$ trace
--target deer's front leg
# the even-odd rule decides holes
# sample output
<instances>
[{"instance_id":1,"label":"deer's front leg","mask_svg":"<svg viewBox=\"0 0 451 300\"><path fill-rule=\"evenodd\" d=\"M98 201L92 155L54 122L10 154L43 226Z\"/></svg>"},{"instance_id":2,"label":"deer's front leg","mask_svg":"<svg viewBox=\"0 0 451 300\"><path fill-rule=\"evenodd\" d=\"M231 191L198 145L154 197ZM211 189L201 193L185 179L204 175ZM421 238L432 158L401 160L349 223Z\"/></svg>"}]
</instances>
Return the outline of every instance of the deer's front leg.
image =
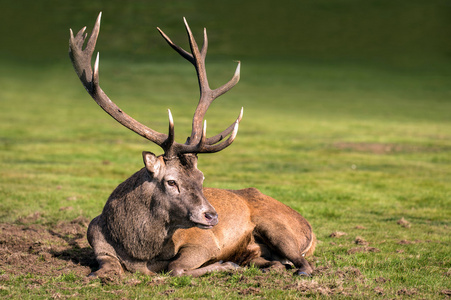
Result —
<instances>
[{"instance_id":1,"label":"deer's front leg","mask_svg":"<svg viewBox=\"0 0 451 300\"><path fill-rule=\"evenodd\" d=\"M122 267L118 259L117 258L106 255L100 255L96 257L96 259L99 264L99 269L96 271L89 274L90 277L102 277L109 276L122 275L124 272Z\"/></svg>"},{"instance_id":2,"label":"deer's front leg","mask_svg":"<svg viewBox=\"0 0 451 300\"><path fill-rule=\"evenodd\" d=\"M115 274L120 275L124 272L121 264L117 256L117 254L114 248L106 239L102 231L103 222L101 216L97 216L97 217L93 219L89 225L88 230L87 236L88 240L94 251L96 259L99 264L99 269L96 271L91 273L90 276L101 276L113 275Z\"/></svg>"},{"instance_id":3,"label":"deer's front leg","mask_svg":"<svg viewBox=\"0 0 451 300\"><path fill-rule=\"evenodd\" d=\"M226 271L235 270L240 267L232 262L217 262L201 267L203 265L207 262L212 261L214 257L213 253L207 249L203 247L197 246L189 246L181 249L178 254L176 259L169 264L168 270L172 276L182 276L187 275L195 277L198 277L210 272L219 271Z\"/></svg>"}]
</instances>

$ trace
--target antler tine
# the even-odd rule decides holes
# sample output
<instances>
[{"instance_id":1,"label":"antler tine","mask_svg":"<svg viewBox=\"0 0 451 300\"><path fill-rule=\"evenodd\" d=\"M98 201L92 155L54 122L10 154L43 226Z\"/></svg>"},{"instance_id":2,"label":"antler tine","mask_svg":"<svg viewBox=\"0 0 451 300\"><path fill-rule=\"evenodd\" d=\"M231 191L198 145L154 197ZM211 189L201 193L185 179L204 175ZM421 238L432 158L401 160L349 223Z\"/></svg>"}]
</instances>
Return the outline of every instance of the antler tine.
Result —
<instances>
[{"instance_id":1,"label":"antler tine","mask_svg":"<svg viewBox=\"0 0 451 300\"><path fill-rule=\"evenodd\" d=\"M189 38L189 43L192 53L194 60L194 65L198 78L200 93L200 97L198 105L196 109L193 117L192 130L191 136L188 142L195 144L199 142L200 134L202 127L202 123L204 119L206 111L207 111L210 105L214 100L215 98L209 86L206 71L205 64L205 60L208 47L208 38L205 27L204 30L204 42L202 47L202 51L200 51L189 26L185 18L183 18L185 25L186 30Z\"/></svg>"},{"instance_id":2,"label":"antler tine","mask_svg":"<svg viewBox=\"0 0 451 300\"><path fill-rule=\"evenodd\" d=\"M167 140L166 140L163 148L168 150L165 150L166 152L171 148L174 143L175 139L174 124L173 117L170 109L168 109L169 121L169 132Z\"/></svg>"},{"instance_id":3,"label":"antler tine","mask_svg":"<svg viewBox=\"0 0 451 300\"><path fill-rule=\"evenodd\" d=\"M238 118L233 125L232 123L232 131L228 139L218 144L208 144L206 137L206 131L207 123L205 119L204 124L202 130L202 134L199 143L195 144L184 144L186 145L177 144L177 148L176 152L180 154L185 153L213 153L218 152L224 149L229 146L233 142L236 137L238 131L239 121ZM226 135L217 140L218 142L222 140Z\"/></svg>"},{"instance_id":4,"label":"antler tine","mask_svg":"<svg viewBox=\"0 0 451 300\"><path fill-rule=\"evenodd\" d=\"M208 39L206 31L206 28L204 28L204 40L202 48L202 51L199 51L199 48L190 28L185 18L183 18L185 25L186 30L189 37L189 43L190 47L194 60L194 64L196 71L198 75L199 86L201 95L200 101L203 101L202 96L206 93L208 95L211 91L209 87L208 81L206 73L205 62L206 54L208 47ZM211 99L209 102L211 103L214 99ZM202 124L202 118L199 123Z\"/></svg>"},{"instance_id":5,"label":"antler tine","mask_svg":"<svg viewBox=\"0 0 451 300\"><path fill-rule=\"evenodd\" d=\"M239 126L239 122L238 120L234 123L234 127L233 130L228 139L224 141L221 143L214 145L211 146L209 150L209 153L212 153L220 151L232 144L236 137L238 132Z\"/></svg>"},{"instance_id":6,"label":"antler tine","mask_svg":"<svg viewBox=\"0 0 451 300\"><path fill-rule=\"evenodd\" d=\"M158 27L157 28L157 29L162 36L171 47L183 57L189 61L194 65L195 65L194 59L192 54L184 50L184 49L173 43L171 39Z\"/></svg>"},{"instance_id":7,"label":"antler tine","mask_svg":"<svg viewBox=\"0 0 451 300\"><path fill-rule=\"evenodd\" d=\"M173 142L173 123L172 123L169 136L158 132L136 121L124 112L113 102L109 98L99 86L99 57L98 53L94 66L94 73L92 70L91 63L92 55L94 51L100 28L101 13L100 12L85 49L83 47L87 34L85 33L86 27L82 28L75 37L70 29L69 51L69 55L77 74L87 91L100 107L122 125L140 135L162 147L166 152L172 146Z\"/></svg>"},{"instance_id":8,"label":"antler tine","mask_svg":"<svg viewBox=\"0 0 451 300\"><path fill-rule=\"evenodd\" d=\"M233 125L233 129L228 139L218 144L206 144L202 144L202 148L200 149L202 150L197 153L213 153L218 152L224 149L230 145L235 140L238 130L239 125L239 121L237 119ZM223 139L221 137L221 139L219 141Z\"/></svg>"},{"instance_id":9,"label":"antler tine","mask_svg":"<svg viewBox=\"0 0 451 300\"><path fill-rule=\"evenodd\" d=\"M213 91L214 95L214 98L216 98L222 95L228 91L232 88L238 83L240 79L240 75L241 63L242 62L238 61L238 64L234 74L232 78L225 84L218 88Z\"/></svg>"},{"instance_id":10,"label":"antler tine","mask_svg":"<svg viewBox=\"0 0 451 300\"><path fill-rule=\"evenodd\" d=\"M235 122L222 132L221 133L207 139L207 144L212 145L216 144L221 141L226 137L235 129L236 123L240 123L243 116L243 107L242 107L239 115Z\"/></svg>"}]
</instances>

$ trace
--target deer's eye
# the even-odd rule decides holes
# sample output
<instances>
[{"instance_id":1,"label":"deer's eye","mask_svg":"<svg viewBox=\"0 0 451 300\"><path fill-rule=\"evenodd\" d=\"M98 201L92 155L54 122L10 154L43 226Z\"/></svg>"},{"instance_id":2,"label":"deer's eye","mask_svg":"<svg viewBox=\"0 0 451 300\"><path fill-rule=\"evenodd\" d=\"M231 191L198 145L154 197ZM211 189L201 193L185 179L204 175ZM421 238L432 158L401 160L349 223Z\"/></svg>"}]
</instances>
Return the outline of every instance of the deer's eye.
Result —
<instances>
[{"instance_id":1,"label":"deer's eye","mask_svg":"<svg viewBox=\"0 0 451 300\"><path fill-rule=\"evenodd\" d=\"M177 185L176 182L177 181L172 180L168 180L167 183L169 186L173 186L172 187Z\"/></svg>"}]
</instances>

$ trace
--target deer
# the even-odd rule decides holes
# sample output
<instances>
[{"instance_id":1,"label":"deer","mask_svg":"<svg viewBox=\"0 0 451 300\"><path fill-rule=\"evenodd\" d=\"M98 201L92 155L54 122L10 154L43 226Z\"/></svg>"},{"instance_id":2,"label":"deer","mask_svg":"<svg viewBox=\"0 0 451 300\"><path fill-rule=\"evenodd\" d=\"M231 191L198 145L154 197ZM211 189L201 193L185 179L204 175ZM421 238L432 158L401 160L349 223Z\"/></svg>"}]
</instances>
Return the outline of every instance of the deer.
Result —
<instances>
[{"instance_id":1,"label":"deer","mask_svg":"<svg viewBox=\"0 0 451 300\"><path fill-rule=\"evenodd\" d=\"M311 276L313 269L305 257L313 254L316 244L316 238L308 221L293 209L253 188L230 190L203 187L204 175L197 167L198 154L219 152L232 144L237 135L239 124L243 116L243 107L234 123L218 134L207 138L205 115L211 103L236 85L240 78L240 61L233 76L227 83L213 90L209 86L205 64L208 41L205 27L203 33L203 44L200 50L187 22L183 17L188 37L191 53L178 46L157 26L159 33L172 48L195 67L200 90L200 98L192 120L192 132L184 144L176 142L174 136L174 122L170 109L168 134L158 132L138 122L123 111L106 95L99 85L99 52L92 69L91 62L100 28L101 11L88 40L85 26L75 36L70 28L69 55L76 73L88 93L101 108L122 125L162 148L163 154L159 155L146 151L142 152L144 167L116 187L109 197L101 213L89 223L87 237L100 268L90 276L122 276L126 271L152 275L167 271L171 276L198 276L217 271L232 271L244 266L254 266L265 270L295 268L294 275Z\"/></svg>"}]
</instances>

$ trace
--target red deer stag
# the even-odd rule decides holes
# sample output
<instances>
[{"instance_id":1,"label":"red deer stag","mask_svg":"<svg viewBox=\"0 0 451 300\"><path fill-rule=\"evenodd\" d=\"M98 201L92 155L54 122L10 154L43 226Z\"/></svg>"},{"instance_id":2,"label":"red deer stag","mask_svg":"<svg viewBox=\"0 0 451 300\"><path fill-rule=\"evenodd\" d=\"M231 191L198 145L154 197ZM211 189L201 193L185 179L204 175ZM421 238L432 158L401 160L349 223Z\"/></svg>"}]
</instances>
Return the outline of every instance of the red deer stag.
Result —
<instances>
[{"instance_id":1,"label":"red deer stag","mask_svg":"<svg viewBox=\"0 0 451 300\"><path fill-rule=\"evenodd\" d=\"M241 265L253 264L262 268L282 268L287 264L294 265L298 275L311 275L312 268L304 257L313 253L316 241L310 225L298 212L253 188L238 190L203 188L204 175L197 168L197 154L218 152L229 146L235 139L242 116L242 110L235 122L222 132L210 138L206 137L206 124L203 120L206 112L212 101L229 90L240 80L240 62L231 81L216 89L210 89L206 75L205 60L207 49L207 34L204 28L204 42L200 50L185 19L185 25L189 38L191 53L174 44L169 37L158 28L160 33L169 45L195 67L200 87L200 100L194 114L191 135L183 145L174 141L174 123L169 110L169 131L167 135L157 132L134 120L113 103L99 86L99 58L98 54L92 71L91 61L99 31L101 14L99 14L91 35L84 47L87 35L84 27L74 36L71 30L69 54L76 72L87 91L100 106L119 123L161 147L165 154L157 156L149 152L143 152L144 167L118 186L111 194L101 214L92 220L89 226L87 236L99 264L99 269L91 275L104 276L111 274L122 274L124 269L133 272L138 271L148 275L167 270L173 276L186 275L199 276L212 271L232 270Z\"/></svg>"}]
</instances>

